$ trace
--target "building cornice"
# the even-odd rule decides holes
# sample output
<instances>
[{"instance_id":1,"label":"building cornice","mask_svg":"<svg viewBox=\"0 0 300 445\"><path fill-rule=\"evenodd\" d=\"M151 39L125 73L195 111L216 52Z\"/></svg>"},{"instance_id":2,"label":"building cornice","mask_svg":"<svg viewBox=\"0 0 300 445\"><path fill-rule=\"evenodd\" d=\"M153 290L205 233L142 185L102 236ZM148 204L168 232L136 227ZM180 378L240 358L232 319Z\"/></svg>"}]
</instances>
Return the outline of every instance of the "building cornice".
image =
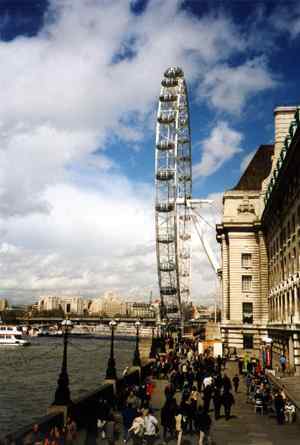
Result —
<instances>
[{"instance_id":1,"label":"building cornice","mask_svg":"<svg viewBox=\"0 0 300 445\"><path fill-rule=\"evenodd\" d=\"M264 200L265 204L264 210L262 216L262 222L265 226L278 210L278 202L285 198L286 190L286 180L288 171L292 163L297 150L300 144L300 110L299 106L296 110L294 118L290 124L289 131L286 137L270 181L268 187Z\"/></svg>"}]
</instances>

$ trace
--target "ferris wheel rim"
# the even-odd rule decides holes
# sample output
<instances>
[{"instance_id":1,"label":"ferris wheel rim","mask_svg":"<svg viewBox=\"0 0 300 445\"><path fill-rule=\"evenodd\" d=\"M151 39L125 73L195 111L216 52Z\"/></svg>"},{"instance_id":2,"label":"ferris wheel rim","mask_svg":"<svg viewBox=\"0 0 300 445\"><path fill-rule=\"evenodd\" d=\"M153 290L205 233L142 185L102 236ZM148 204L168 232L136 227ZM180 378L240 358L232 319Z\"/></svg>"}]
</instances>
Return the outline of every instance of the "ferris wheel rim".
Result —
<instances>
[{"instance_id":1,"label":"ferris wheel rim","mask_svg":"<svg viewBox=\"0 0 300 445\"><path fill-rule=\"evenodd\" d=\"M157 116L155 155L155 181L156 193L155 206L157 262L159 285L162 305L165 297L176 296L180 314L183 294L190 296L191 288L190 277L191 273L190 260L190 248L185 247L190 243L191 231L187 216L188 211L186 201L191 198L192 188L191 145L188 96L183 71L178 67L171 67L166 70L162 81ZM161 159L170 159L163 169L160 163ZM167 154L173 152L173 158ZM167 246L162 249L161 244ZM175 190L172 195L172 186ZM164 250L164 255L160 254ZM185 268L181 265L185 263ZM165 199L161 200L162 195Z\"/></svg>"}]
</instances>

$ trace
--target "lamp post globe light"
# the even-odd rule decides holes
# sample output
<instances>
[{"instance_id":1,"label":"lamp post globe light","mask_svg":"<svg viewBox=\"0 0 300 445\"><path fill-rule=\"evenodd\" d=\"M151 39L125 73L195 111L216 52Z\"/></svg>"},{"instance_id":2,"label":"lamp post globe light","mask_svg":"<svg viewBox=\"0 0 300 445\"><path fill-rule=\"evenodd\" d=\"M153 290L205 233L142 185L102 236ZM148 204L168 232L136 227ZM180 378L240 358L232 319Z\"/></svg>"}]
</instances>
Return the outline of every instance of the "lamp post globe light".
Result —
<instances>
[{"instance_id":1,"label":"lamp post globe light","mask_svg":"<svg viewBox=\"0 0 300 445\"><path fill-rule=\"evenodd\" d=\"M139 333L140 325L141 325L140 321L136 321L135 323L136 331L136 345L134 353L133 364L133 366L137 366L139 367L141 366L141 362L139 348Z\"/></svg>"},{"instance_id":2,"label":"lamp post globe light","mask_svg":"<svg viewBox=\"0 0 300 445\"><path fill-rule=\"evenodd\" d=\"M57 388L55 393L55 397L53 405L60 405L65 406L70 404L71 402L69 386L69 379L67 369L67 356L68 334L71 330L73 326L72 320L66 319L61 322L63 334L63 357L61 371L58 380Z\"/></svg>"},{"instance_id":3,"label":"lamp post globe light","mask_svg":"<svg viewBox=\"0 0 300 445\"><path fill-rule=\"evenodd\" d=\"M108 360L108 363L106 373L106 379L115 380L117 377L115 362L114 353L114 332L117 325L117 322L114 320L110 320L109 324L111 331L111 339L110 352L110 356Z\"/></svg>"}]
</instances>

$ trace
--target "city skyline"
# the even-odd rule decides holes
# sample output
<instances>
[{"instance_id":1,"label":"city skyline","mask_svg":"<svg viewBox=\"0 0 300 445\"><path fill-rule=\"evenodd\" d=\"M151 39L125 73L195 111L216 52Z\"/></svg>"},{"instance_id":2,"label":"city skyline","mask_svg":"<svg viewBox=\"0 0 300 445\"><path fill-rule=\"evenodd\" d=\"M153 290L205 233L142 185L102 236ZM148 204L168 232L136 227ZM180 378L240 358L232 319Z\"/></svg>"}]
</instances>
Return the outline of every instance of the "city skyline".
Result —
<instances>
[{"instance_id":1,"label":"city skyline","mask_svg":"<svg viewBox=\"0 0 300 445\"><path fill-rule=\"evenodd\" d=\"M162 74L169 65L180 65L184 70L189 90L193 154L194 197L215 198L219 207L224 190L233 187L258 146L273 141L273 110L276 105L293 105L298 100L297 83L300 68L293 62L299 46L300 24L300 7L292 1L287 12L283 2L267 2L256 5L249 2L217 3L185 1L67 1L11 2L0 3L0 83L4 85L0 113L1 164L0 169L0 227L1 231L0 262L0 289L3 296L20 303L42 292L90 294L113 289L125 295L158 295L156 269L154 211L154 156L155 116ZM205 256L200 250L200 244L195 238L193 265L193 294L202 298L215 292L216 281ZM219 218L207 210L205 216L213 225ZM216 252L215 233L210 230L208 236Z\"/></svg>"}]
</instances>

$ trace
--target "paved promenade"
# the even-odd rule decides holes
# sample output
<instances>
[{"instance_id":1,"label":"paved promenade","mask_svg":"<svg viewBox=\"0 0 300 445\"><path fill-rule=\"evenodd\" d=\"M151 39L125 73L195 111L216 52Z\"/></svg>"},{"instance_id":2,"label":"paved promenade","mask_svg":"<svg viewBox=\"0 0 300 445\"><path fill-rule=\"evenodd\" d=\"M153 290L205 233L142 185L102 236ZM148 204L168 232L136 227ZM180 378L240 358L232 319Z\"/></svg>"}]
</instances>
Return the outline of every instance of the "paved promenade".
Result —
<instances>
[{"instance_id":1,"label":"paved promenade","mask_svg":"<svg viewBox=\"0 0 300 445\"><path fill-rule=\"evenodd\" d=\"M241 378L239 393L234 395L236 400L232 410L232 418L228 421L223 417L217 421L214 420L213 411L209 412L213 421L212 428L212 432L213 440L216 445L300 445L300 423L295 423L288 425L278 425L276 421L275 415L263 415L254 413L254 408L252 404L246 403L246 389L244 383ZM160 420L160 410L164 401L164 388L168 381L160 380L156 382L156 387L153 395L152 402L156 417ZM198 435L183 435L182 445L198 445ZM236 363L229 363L226 370L231 378L237 370ZM171 440L167 443L171 445L176 445L175 440ZM162 444L162 439L157 439L157 445Z\"/></svg>"}]
</instances>

